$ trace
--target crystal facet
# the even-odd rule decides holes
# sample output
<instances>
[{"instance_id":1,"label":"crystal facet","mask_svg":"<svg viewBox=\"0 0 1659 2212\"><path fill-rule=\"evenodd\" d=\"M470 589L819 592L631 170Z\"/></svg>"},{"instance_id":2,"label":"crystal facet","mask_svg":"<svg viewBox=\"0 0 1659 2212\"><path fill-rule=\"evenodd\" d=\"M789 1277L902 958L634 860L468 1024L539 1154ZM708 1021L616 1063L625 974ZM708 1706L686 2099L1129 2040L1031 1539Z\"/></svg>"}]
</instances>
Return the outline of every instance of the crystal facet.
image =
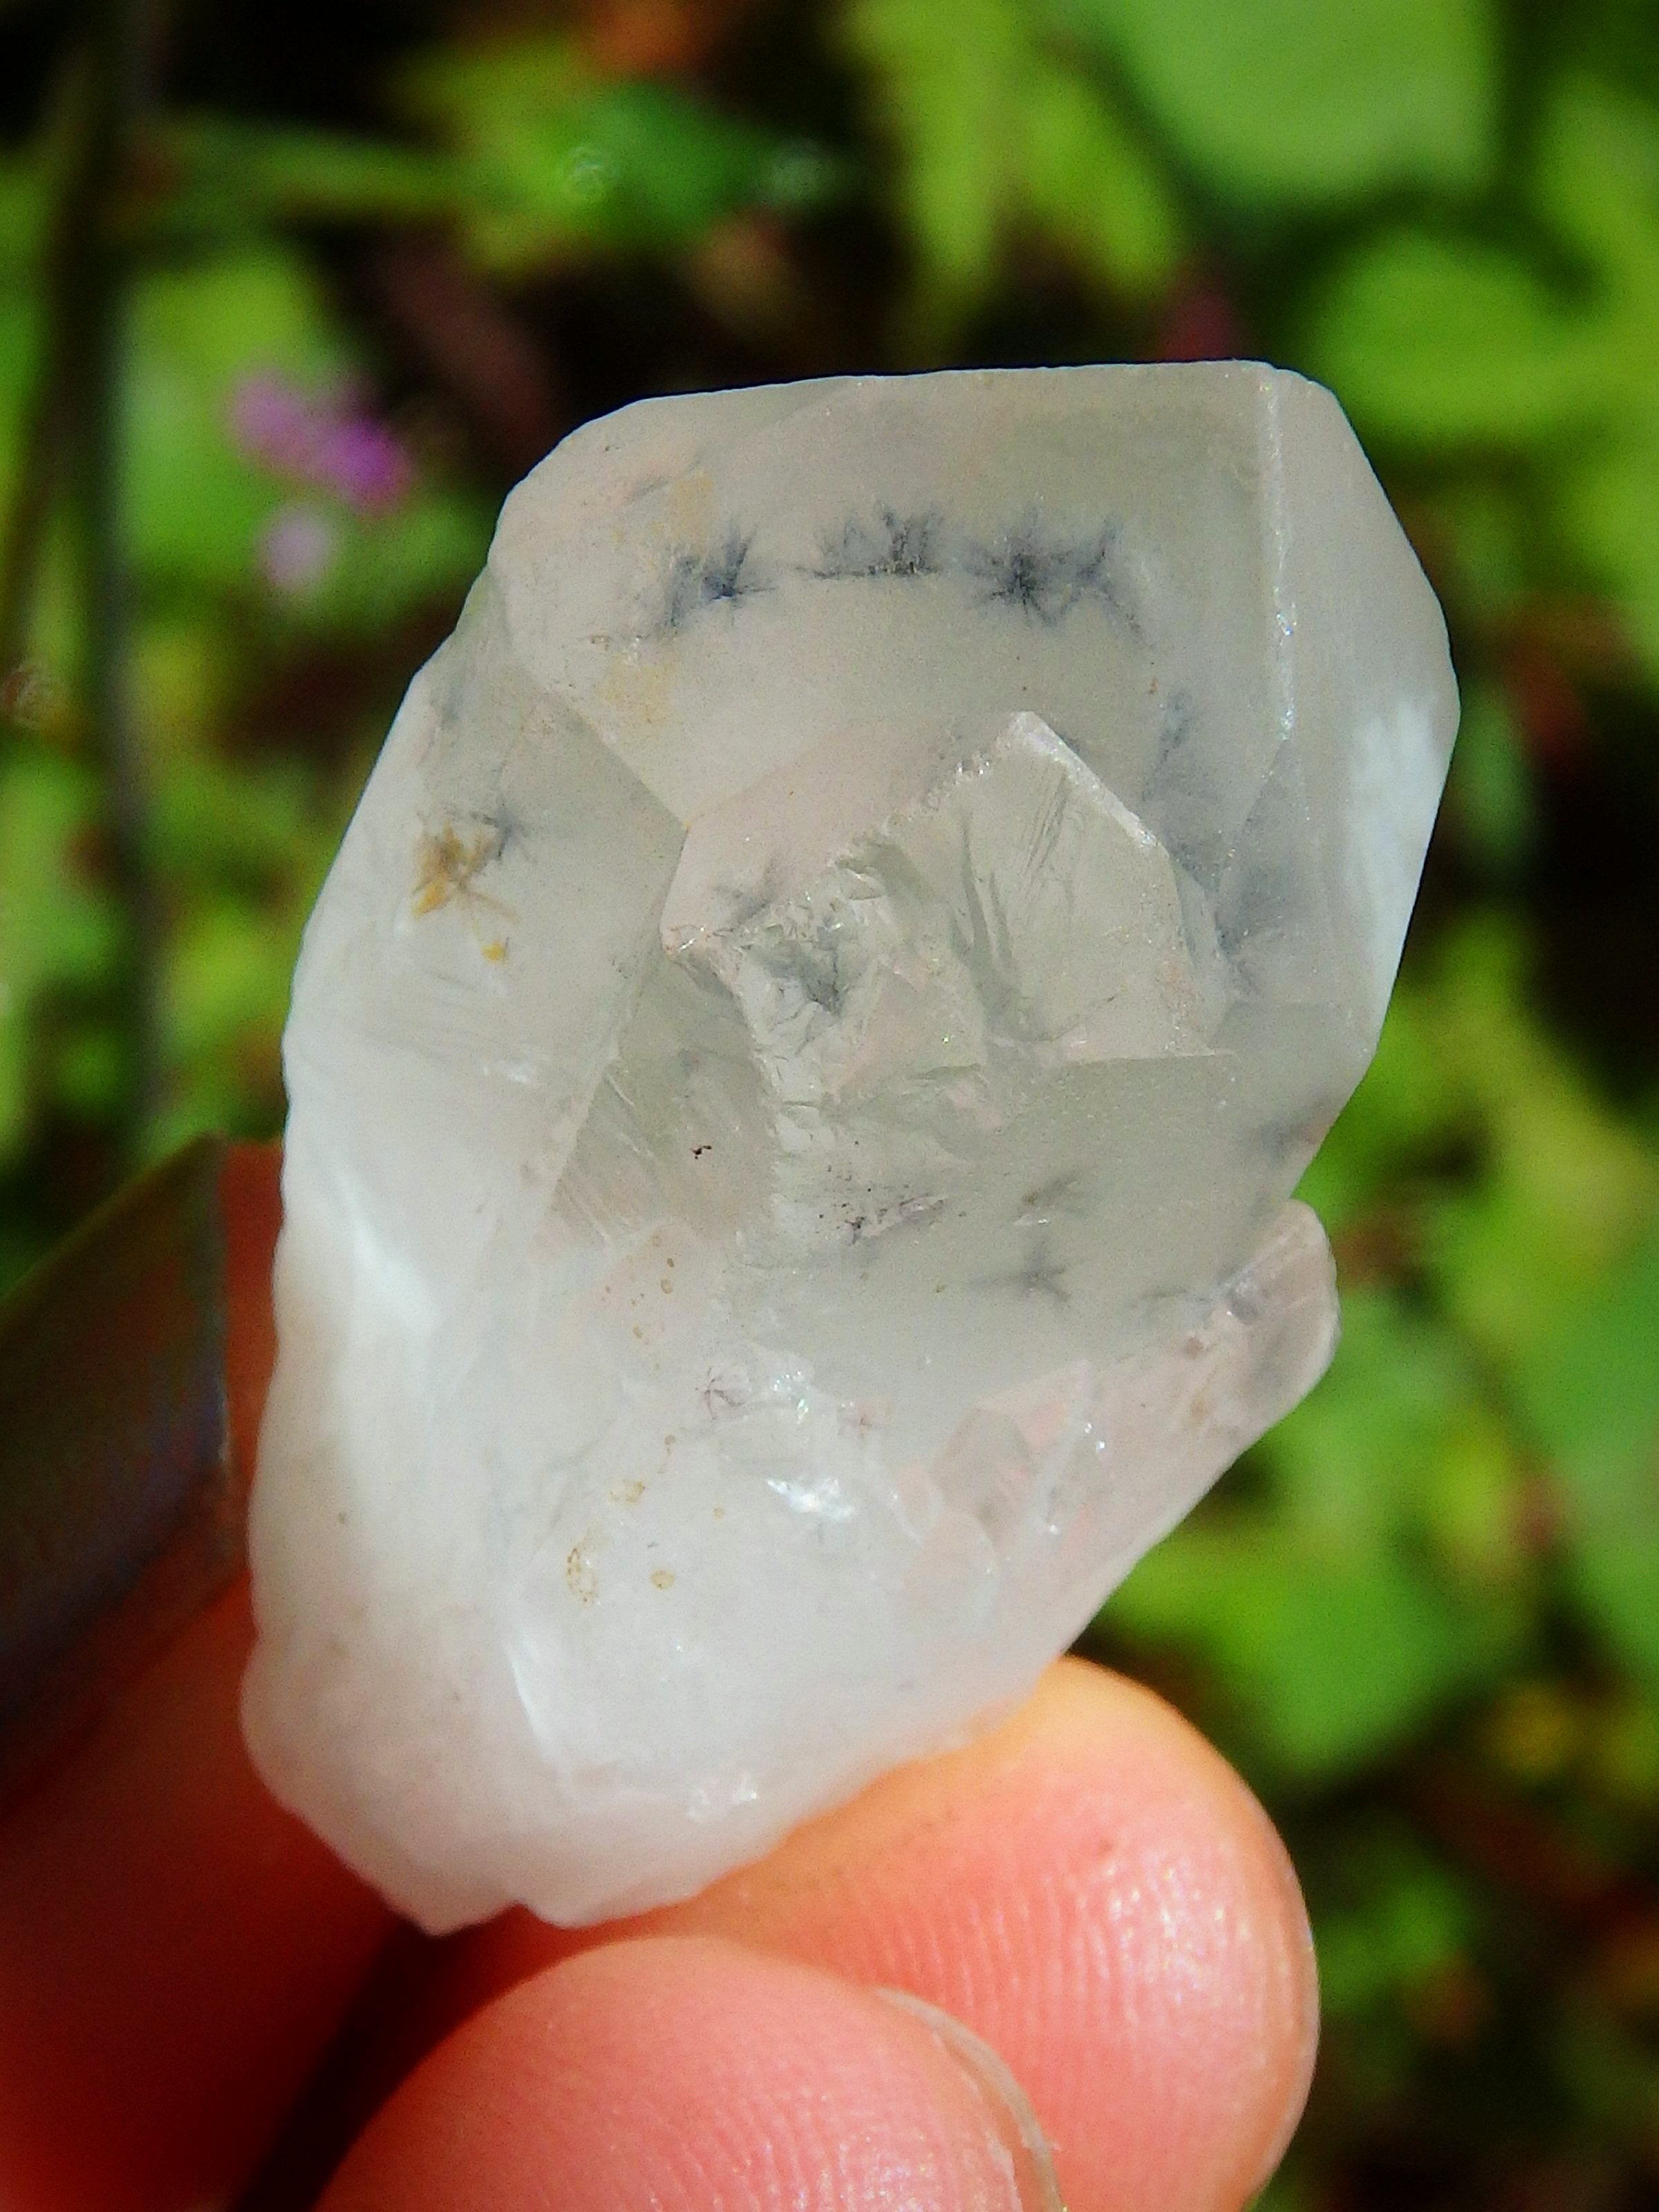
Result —
<instances>
[{"instance_id":1,"label":"crystal facet","mask_svg":"<svg viewBox=\"0 0 1659 2212\"><path fill-rule=\"evenodd\" d=\"M648 402L578 431L514 492L456 633L413 683L307 933L285 1048L291 1101L276 1293L280 1343L251 1524L259 1639L244 1701L250 1744L271 1785L400 1905L436 1929L522 1901L578 1923L686 1894L895 1762L952 1741L1024 1691L1137 1558L1324 1368L1336 1304L1323 1233L1288 1194L1370 1056L1392 981L1455 724L1455 692L1435 599L1334 400L1294 375L1233 363L854 380Z\"/></svg>"}]
</instances>

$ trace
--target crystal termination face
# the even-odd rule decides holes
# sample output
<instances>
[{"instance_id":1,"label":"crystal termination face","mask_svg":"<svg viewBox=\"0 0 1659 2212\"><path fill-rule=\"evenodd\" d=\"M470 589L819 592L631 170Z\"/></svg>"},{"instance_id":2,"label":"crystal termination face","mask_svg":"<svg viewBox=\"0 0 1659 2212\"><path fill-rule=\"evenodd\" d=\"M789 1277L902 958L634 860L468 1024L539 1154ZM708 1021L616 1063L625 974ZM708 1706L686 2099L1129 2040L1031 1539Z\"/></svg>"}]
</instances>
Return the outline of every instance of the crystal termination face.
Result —
<instances>
[{"instance_id":1,"label":"crystal termination face","mask_svg":"<svg viewBox=\"0 0 1659 2212\"><path fill-rule=\"evenodd\" d=\"M258 1639L243 1705L252 1752L271 1787L403 1909L439 1930L520 1901L574 1923L688 1894L896 1762L953 1743L1024 1692L1139 1556L1324 1369L1336 1323L1330 1258L1316 1220L1288 1195L1374 1049L1443 776L1457 707L1439 609L1334 401L1294 375L1233 363L852 380L648 402L576 432L514 493L456 633L414 680L307 932L284 1050L291 1103L276 1292L280 1344L251 1520Z\"/></svg>"}]
</instances>

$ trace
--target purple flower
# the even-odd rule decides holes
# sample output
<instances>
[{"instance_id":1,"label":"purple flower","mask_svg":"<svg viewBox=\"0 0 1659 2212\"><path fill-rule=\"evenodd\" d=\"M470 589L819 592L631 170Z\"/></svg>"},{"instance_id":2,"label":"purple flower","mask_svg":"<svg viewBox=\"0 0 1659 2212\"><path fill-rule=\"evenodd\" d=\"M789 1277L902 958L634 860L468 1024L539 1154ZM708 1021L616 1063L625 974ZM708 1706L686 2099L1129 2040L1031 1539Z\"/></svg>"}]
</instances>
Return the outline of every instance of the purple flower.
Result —
<instances>
[{"instance_id":1,"label":"purple flower","mask_svg":"<svg viewBox=\"0 0 1659 2212\"><path fill-rule=\"evenodd\" d=\"M311 414L306 398L284 379L271 375L252 375L241 380L233 393L230 411L232 434L245 453L269 467L291 472L303 460L307 447Z\"/></svg>"},{"instance_id":2,"label":"purple flower","mask_svg":"<svg viewBox=\"0 0 1659 2212\"><path fill-rule=\"evenodd\" d=\"M415 472L411 456L391 430L366 410L348 390L313 395L279 374L260 374L242 379L232 396L229 426L236 444L250 458L276 476L313 489L329 491L359 513L383 512L402 501L412 487Z\"/></svg>"},{"instance_id":3,"label":"purple flower","mask_svg":"<svg viewBox=\"0 0 1659 2212\"><path fill-rule=\"evenodd\" d=\"M339 526L319 509L297 504L283 505L270 518L260 537L258 566L271 587L288 598L305 597L320 583L338 555Z\"/></svg>"},{"instance_id":4,"label":"purple flower","mask_svg":"<svg viewBox=\"0 0 1659 2212\"><path fill-rule=\"evenodd\" d=\"M415 471L404 446L383 425L365 414L339 418L326 429L318 457L319 476L349 505L362 512L382 511L398 505L410 489Z\"/></svg>"}]
</instances>

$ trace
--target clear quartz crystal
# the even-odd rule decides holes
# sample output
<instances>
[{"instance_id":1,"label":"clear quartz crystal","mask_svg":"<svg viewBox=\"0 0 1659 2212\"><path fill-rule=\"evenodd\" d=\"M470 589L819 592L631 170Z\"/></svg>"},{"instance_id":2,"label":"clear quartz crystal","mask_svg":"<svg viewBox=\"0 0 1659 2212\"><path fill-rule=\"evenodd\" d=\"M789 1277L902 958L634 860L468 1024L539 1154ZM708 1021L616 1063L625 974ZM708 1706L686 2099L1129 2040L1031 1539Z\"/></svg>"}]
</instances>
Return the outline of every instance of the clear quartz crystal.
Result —
<instances>
[{"instance_id":1,"label":"clear quartz crystal","mask_svg":"<svg viewBox=\"0 0 1659 2212\"><path fill-rule=\"evenodd\" d=\"M1288 1195L1374 1049L1443 776L1457 706L1435 599L1334 401L1294 375L1233 363L860 379L647 402L575 433L514 493L457 631L413 683L307 930L285 1046L291 1104L276 1290L280 1343L251 1522L259 1638L244 1698L248 1741L270 1785L404 1909L435 1930L520 1901L577 1923L687 1894L896 1762L955 1741L1023 1692L1141 1553L1323 1370L1335 1336L1331 1261L1317 1221Z\"/></svg>"}]
</instances>

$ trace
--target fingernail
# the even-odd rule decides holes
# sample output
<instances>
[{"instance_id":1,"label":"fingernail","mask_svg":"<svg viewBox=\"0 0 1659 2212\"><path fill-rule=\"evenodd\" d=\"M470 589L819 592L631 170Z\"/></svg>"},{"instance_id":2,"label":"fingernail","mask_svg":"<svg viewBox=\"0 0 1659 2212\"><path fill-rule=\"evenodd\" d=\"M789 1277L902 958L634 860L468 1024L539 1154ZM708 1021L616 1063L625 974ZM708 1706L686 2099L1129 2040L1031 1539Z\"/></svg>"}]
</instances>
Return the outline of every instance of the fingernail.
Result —
<instances>
[{"instance_id":1,"label":"fingernail","mask_svg":"<svg viewBox=\"0 0 1659 2212\"><path fill-rule=\"evenodd\" d=\"M0 1304L0 1811L27 1791L94 1720L107 1699L240 1565L242 1482L227 1428L226 1235L220 1188L227 1151L222 1139L200 1139L130 1183Z\"/></svg>"},{"instance_id":2,"label":"fingernail","mask_svg":"<svg viewBox=\"0 0 1659 2212\"><path fill-rule=\"evenodd\" d=\"M1024 2090L1000 2055L951 2014L902 1990L879 1987L874 1993L921 2022L963 2075L984 2106L1001 2162L1006 2160L1014 2203L1024 2212L1065 2212L1048 2144Z\"/></svg>"}]
</instances>

